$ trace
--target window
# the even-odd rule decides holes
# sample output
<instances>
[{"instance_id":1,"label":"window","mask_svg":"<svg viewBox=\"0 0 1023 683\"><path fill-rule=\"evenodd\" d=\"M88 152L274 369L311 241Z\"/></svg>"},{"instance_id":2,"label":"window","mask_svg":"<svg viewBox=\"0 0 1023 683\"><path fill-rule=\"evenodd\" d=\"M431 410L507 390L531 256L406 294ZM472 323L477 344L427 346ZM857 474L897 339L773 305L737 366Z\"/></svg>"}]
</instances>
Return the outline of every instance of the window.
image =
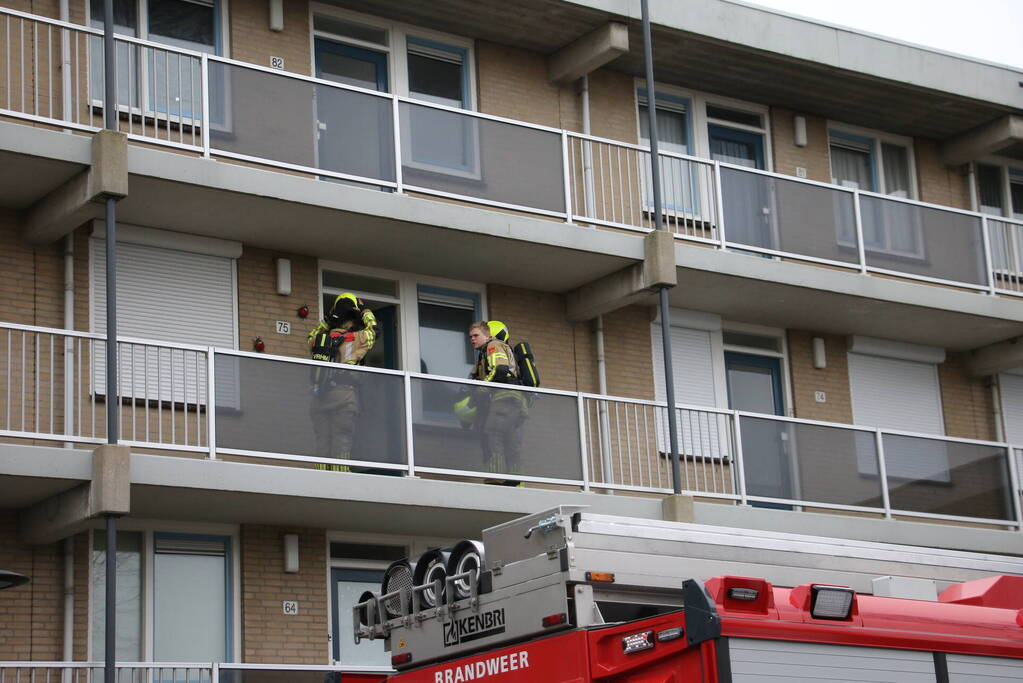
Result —
<instances>
[{"instance_id":1,"label":"window","mask_svg":"<svg viewBox=\"0 0 1023 683\"><path fill-rule=\"evenodd\" d=\"M235 259L242 252L238 243L128 226L118 226L118 336L235 349L237 345L237 322L235 298ZM123 397L189 405L204 404L206 395L206 361L203 352L124 343L120 350L119 393ZM98 226L90 242L91 330L103 332L106 325L106 294L105 241ZM105 359L102 343L97 343L93 360L93 386L97 393L106 394ZM237 398L237 389L217 381L218 402L229 404ZM154 245L172 243L180 248L168 249ZM218 378L228 376L218 372Z\"/></svg>"},{"instance_id":2,"label":"window","mask_svg":"<svg viewBox=\"0 0 1023 683\"><path fill-rule=\"evenodd\" d=\"M334 662L350 666L390 666L390 654L385 650L383 640L360 643L357 647L353 642L353 630L352 609L365 591L379 593L384 571L390 563L408 556L408 548L403 545L386 545L368 542L360 537L351 542L330 541L330 591L332 646L332 658Z\"/></svg>"},{"instance_id":3,"label":"window","mask_svg":"<svg viewBox=\"0 0 1023 683\"><path fill-rule=\"evenodd\" d=\"M314 73L321 78L384 92L391 92L417 100L456 109L473 109L474 103L472 64L472 42L462 38L394 23L328 6L315 6L313 10L314 42ZM406 103L401 106L401 135L403 163L412 169L477 179L479 174L478 135L475 119L454 112ZM320 135L321 156L329 156L323 148L330 142ZM326 120L322 112L318 119Z\"/></svg>"},{"instance_id":4,"label":"window","mask_svg":"<svg viewBox=\"0 0 1023 683\"><path fill-rule=\"evenodd\" d=\"M341 264L323 263L321 267L321 312L326 309L340 293L351 292L360 297L374 311L381 329L381 337L367 357L367 366L394 369L402 369L449 377L466 378L471 370L474 358L467 340L467 330L470 323L483 317L483 287L475 284L438 280Z\"/></svg>"},{"instance_id":5,"label":"window","mask_svg":"<svg viewBox=\"0 0 1023 683\"><path fill-rule=\"evenodd\" d=\"M905 138L869 131L832 126L829 130L829 152L833 185L888 195L897 198L915 198L915 170L913 165L911 141ZM875 198L866 197L861 200L861 219L864 247L868 251L884 255L917 259L925 258L922 230L918 212L906 204ZM855 227L845 220L838 220L839 244L855 248L857 242Z\"/></svg>"},{"instance_id":6,"label":"window","mask_svg":"<svg viewBox=\"0 0 1023 683\"><path fill-rule=\"evenodd\" d=\"M978 202L981 212L997 216L1010 217L1017 220L1023 220L1023 168L1016 168L983 163L976 163L976 172Z\"/></svg>"},{"instance_id":7,"label":"window","mask_svg":"<svg viewBox=\"0 0 1023 683\"><path fill-rule=\"evenodd\" d=\"M197 119L199 115L201 78L201 64L198 58L121 42L117 46L118 105L143 115L162 115L179 119ZM221 29L222 0L114 0L114 20L116 33L193 51L220 54L222 50ZM102 40L94 36L90 39L91 63L90 84L93 102L101 102L103 90ZM90 26L103 28L103 0L89 0Z\"/></svg>"},{"instance_id":8,"label":"window","mask_svg":"<svg viewBox=\"0 0 1023 683\"><path fill-rule=\"evenodd\" d=\"M755 104L720 98L660 85L657 89L657 124L659 140L659 151L694 156L757 169L766 169L768 162L766 108ZM714 204L712 166L663 156L660 162L662 201L667 217L691 219L709 224ZM649 96L643 85L637 82L637 110L640 145L649 145ZM641 180L645 203L648 209L654 204L648 156L641 155ZM757 205L755 214L763 216L758 195L748 200Z\"/></svg>"},{"instance_id":9,"label":"window","mask_svg":"<svg viewBox=\"0 0 1023 683\"><path fill-rule=\"evenodd\" d=\"M117 538L118 599L117 604L117 657L122 661L223 662L232 660L234 625L233 541L232 536L154 531L120 531ZM98 530L93 532L90 565L90 645L93 659L101 658L104 650L106 534Z\"/></svg>"}]
</instances>

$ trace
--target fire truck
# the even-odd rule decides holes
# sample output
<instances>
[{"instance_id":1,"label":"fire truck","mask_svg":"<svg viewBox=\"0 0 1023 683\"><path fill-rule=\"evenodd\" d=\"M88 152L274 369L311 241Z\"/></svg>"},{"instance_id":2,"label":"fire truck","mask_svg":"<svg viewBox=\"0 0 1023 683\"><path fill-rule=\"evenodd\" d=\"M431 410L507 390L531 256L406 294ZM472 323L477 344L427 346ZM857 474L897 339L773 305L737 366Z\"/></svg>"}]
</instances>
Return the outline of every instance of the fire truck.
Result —
<instances>
[{"instance_id":1,"label":"fire truck","mask_svg":"<svg viewBox=\"0 0 1023 683\"><path fill-rule=\"evenodd\" d=\"M484 530L482 543L467 541L389 566L380 593L366 593L352 611L356 642L384 638L395 674L340 674L340 682L437 683L495 682L772 683L799 682L1002 683L1023 681L1023 558L740 530L589 514L580 508L564 506ZM736 566L763 568L761 577L728 574Z\"/></svg>"}]
</instances>

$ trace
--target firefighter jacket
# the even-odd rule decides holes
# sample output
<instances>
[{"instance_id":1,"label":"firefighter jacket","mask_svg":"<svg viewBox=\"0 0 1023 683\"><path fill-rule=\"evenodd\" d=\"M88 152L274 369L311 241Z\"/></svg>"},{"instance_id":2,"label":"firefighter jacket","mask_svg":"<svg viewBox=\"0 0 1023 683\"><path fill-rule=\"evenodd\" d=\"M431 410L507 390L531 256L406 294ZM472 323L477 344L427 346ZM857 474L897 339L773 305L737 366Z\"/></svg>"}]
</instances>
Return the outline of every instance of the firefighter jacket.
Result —
<instances>
[{"instance_id":1,"label":"firefighter jacket","mask_svg":"<svg viewBox=\"0 0 1023 683\"><path fill-rule=\"evenodd\" d=\"M340 329L334 331L328 330L326 323L322 321L308 334L309 347L314 350L322 348L321 340L324 335L329 334L334 338L333 347L327 358L315 358L319 360L329 360L337 363L359 365L366 355L372 348L376 339L376 326L377 322L371 310L365 309L362 313L363 329L356 331ZM330 334L338 331L340 335Z\"/></svg>"},{"instance_id":2,"label":"firefighter jacket","mask_svg":"<svg viewBox=\"0 0 1023 683\"><path fill-rule=\"evenodd\" d=\"M518 384L518 374L513 352L511 348L507 343L492 338L479 350L476 363L471 374L471 378L477 380L511 384Z\"/></svg>"}]
</instances>

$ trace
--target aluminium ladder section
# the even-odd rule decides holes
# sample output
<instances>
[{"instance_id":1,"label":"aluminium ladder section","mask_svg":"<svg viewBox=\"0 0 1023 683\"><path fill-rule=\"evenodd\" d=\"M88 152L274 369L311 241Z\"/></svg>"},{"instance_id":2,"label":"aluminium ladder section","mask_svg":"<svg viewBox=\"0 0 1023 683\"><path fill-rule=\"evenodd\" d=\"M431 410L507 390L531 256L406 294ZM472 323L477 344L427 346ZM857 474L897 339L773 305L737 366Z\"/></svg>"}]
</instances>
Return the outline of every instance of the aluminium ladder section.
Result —
<instances>
[{"instance_id":1,"label":"aluminium ladder section","mask_svg":"<svg viewBox=\"0 0 1023 683\"><path fill-rule=\"evenodd\" d=\"M793 534L591 514L582 506L562 506L483 530L489 592L438 607L417 612L355 631L365 637L385 637L391 654L412 653L412 666L503 644L538 637L568 626L585 626L602 622L599 602L682 606L682 583L687 579L704 580L726 574L763 578L781 587L820 582L848 586L860 593L873 593L872 579L887 575L932 580L939 591L955 583L1002 574L1023 575L1023 557L987 554ZM543 627L541 618L565 612L570 624ZM589 582L587 572L613 572L614 583ZM369 611L379 613L380 597Z\"/></svg>"}]
</instances>

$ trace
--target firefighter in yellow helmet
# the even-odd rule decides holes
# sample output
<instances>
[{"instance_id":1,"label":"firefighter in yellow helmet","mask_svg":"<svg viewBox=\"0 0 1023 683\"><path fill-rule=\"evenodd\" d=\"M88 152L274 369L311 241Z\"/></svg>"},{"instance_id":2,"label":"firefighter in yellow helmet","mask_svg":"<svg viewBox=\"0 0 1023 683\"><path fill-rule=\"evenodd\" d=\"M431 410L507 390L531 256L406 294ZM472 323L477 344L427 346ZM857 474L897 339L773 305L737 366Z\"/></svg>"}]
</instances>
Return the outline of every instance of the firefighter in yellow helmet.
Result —
<instances>
[{"instance_id":1,"label":"firefighter in yellow helmet","mask_svg":"<svg viewBox=\"0 0 1023 683\"><path fill-rule=\"evenodd\" d=\"M310 411L315 439L315 453L319 458L351 459L356 421L360 407L359 394L360 373L326 368L317 366L312 369L312 398ZM361 365L377 338L377 322L372 311L352 293L344 293L337 296L324 318L307 336L312 359L348 365ZM316 464L317 469L346 472L351 470L347 465Z\"/></svg>"},{"instance_id":2,"label":"firefighter in yellow helmet","mask_svg":"<svg viewBox=\"0 0 1023 683\"><path fill-rule=\"evenodd\" d=\"M473 392L462 411L471 411L474 407L473 427L480 431L485 469L496 474L513 474L521 472L522 428L526 413L526 399L519 390L486 390ZM512 350L508 343L509 335L507 327L499 321L481 321L472 324L469 329L469 341L478 354L470 379L513 385L519 385L517 364ZM513 481L503 481L505 485L518 485ZM456 414L460 409L456 403Z\"/></svg>"}]
</instances>

